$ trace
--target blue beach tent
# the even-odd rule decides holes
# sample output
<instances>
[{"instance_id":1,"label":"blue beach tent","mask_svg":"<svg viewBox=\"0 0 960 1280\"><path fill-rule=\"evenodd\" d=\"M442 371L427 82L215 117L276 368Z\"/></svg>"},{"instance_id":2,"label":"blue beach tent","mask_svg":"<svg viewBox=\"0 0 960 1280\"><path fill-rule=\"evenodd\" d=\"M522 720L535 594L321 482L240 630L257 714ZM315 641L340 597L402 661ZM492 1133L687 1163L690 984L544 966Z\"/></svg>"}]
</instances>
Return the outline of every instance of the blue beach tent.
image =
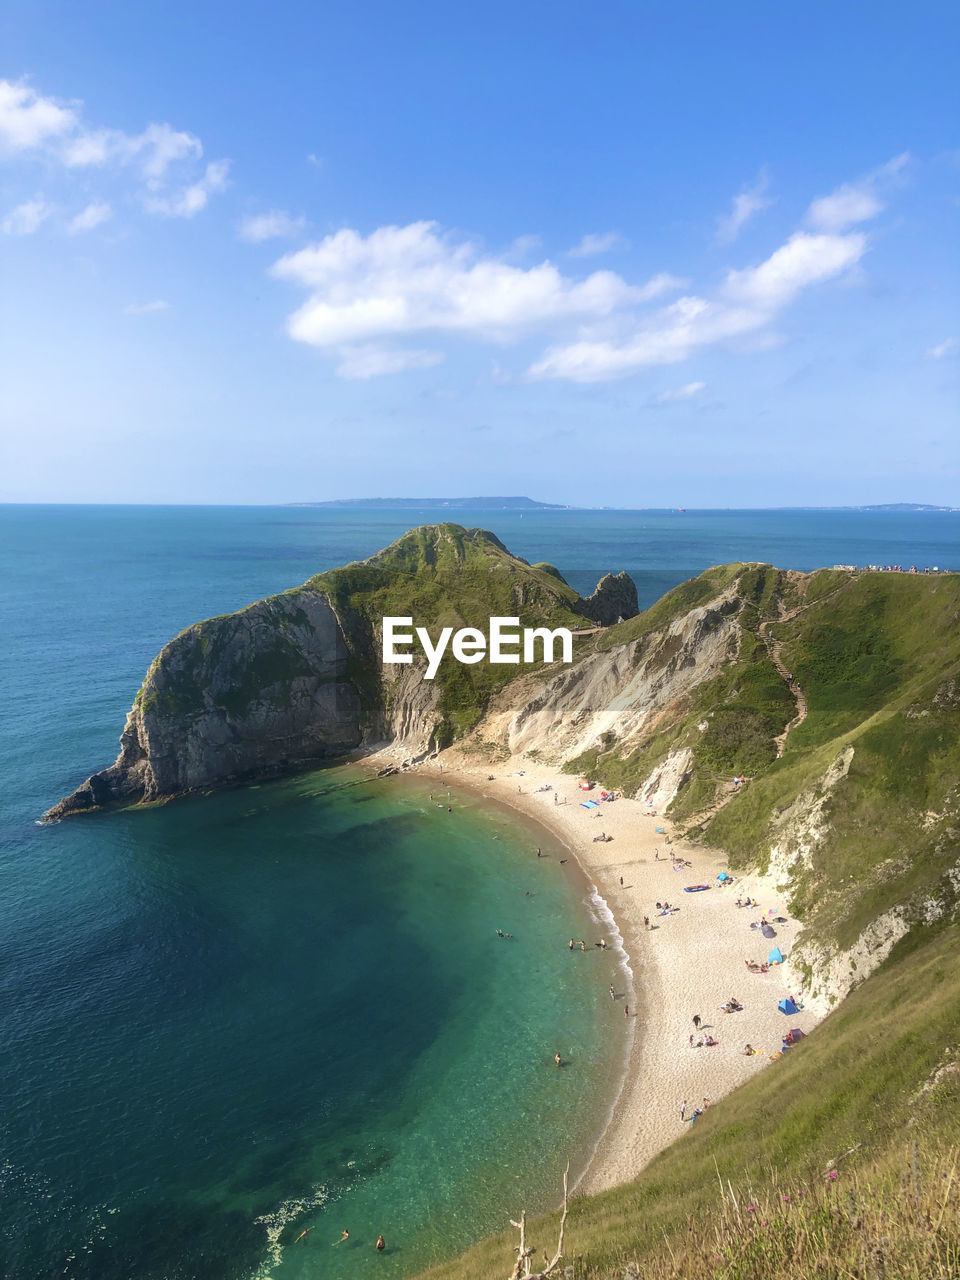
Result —
<instances>
[{"instance_id":1,"label":"blue beach tent","mask_svg":"<svg viewBox=\"0 0 960 1280\"><path fill-rule=\"evenodd\" d=\"M725 882L730 878L726 872L722 872L717 875L717 880L721 882Z\"/></svg>"},{"instance_id":2,"label":"blue beach tent","mask_svg":"<svg viewBox=\"0 0 960 1280\"><path fill-rule=\"evenodd\" d=\"M783 962L783 957L779 948L773 948L768 955L768 962L772 964L779 964Z\"/></svg>"},{"instance_id":3,"label":"blue beach tent","mask_svg":"<svg viewBox=\"0 0 960 1280\"><path fill-rule=\"evenodd\" d=\"M778 1007L781 1012L787 1015L793 1015L799 1011L794 1001L790 997L779 1000Z\"/></svg>"}]
</instances>

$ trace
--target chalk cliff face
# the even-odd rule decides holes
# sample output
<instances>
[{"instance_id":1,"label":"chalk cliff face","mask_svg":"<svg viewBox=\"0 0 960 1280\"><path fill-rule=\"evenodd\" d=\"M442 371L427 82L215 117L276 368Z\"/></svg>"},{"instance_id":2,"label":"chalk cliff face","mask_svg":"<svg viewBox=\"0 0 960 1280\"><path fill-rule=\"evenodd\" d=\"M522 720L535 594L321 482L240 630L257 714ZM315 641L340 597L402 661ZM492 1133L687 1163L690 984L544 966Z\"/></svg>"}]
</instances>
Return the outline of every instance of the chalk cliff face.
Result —
<instances>
[{"instance_id":1,"label":"chalk cliff face","mask_svg":"<svg viewBox=\"0 0 960 1280\"><path fill-rule=\"evenodd\" d=\"M343 755L362 741L360 696L347 674L348 653L339 621L327 598L314 590L307 589L261 601L236 614L195 624L170 641L152 665L126 721L117 762L90 778L48 814L53 818L115 802L145 801L280 771L307 760Z\"/></svg>"},{"instance_id":2,"label":"chalk cliff face","mask_svg":"<svg viewBox=\"0 0 960 1280\"><path fill-rule=\"evenodd\" d=\"M560 668L548 678L508 686L490 708L480 729L485 739L502 744L512 753L537 752L560 763L576 758L610 736L616 739L618 753L625 754L641 740L652 724L694 688L718 674L738 653L740 633L736 620L743 602L730 590L705 606L689 610L665 626L628 643L590 654L572 666Z\"/></svg>"}]
</instances>

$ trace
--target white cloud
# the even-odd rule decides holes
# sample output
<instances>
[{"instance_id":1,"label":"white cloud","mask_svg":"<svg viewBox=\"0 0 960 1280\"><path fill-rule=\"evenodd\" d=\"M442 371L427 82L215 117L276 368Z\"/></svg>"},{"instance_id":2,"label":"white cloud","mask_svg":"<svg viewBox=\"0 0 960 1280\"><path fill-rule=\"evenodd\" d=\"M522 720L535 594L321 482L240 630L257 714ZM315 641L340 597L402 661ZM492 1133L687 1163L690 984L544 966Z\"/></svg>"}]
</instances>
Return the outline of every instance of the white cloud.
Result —
<instances>
[{"instance_id":1,"label":"white cloud","mask_svg":"<svg viewBox=\"0 0 960 1280\"><path fill-rule=\"evenodd\" d=\"M293 236L299 233L305 225L304 217L295 218L279 209L262 214L249 216L243 219L238 228L238 239L251 243L260 243L269 239Z\"/></svg>"},{"instance_id":2,"label":"white cloud","mask_svg":"<svg viewBox=\"0 0 960 1280\"><path fill-rule=\"evenodd\" d=\"M383 226L366 237L346 228L307 248L281 258L272 269L273 275L310 289L310 298L288 319L288 331L294 339L324 348L394 336L443 331L470 335L489 341L505 341L523 332L564 320L601 318L670 287L672 277L658 276L644 288L633 288L615 273L600 270L579 281L565 276L548 260L527 269L481 253L475 244L442 236L434 223L420 222L403 227Z\"/></svg>"},{"instance_id":3,"label":"white cloud","mask_svg":"<svg viewBox=\"0 0 960 1280\"><path fill-rule=\"evenodd\" d=\"M133 316L139 316L157 313L168 310L170 306L169 302L161 299L157 299L149 302L138 304L128 304L124 309L124 313Z\"/></svg>"},{"instance_id":4,"label":"white cloud","mask_svg":"<svg viewBox=\"0 0 960 1280\"><path fill-rule=\"evenodd\" d=\"M82 211L69 221L67 228L69 234L74 235L84 233L94 229L112 217L112 209L109 203L97 201L89 203Z\"/></svg>"},{"instance_id":5,"label":"white cloud","mask_svg":"<svg viewBox=\"0 0 960 1280\"><path fill-rule=\"evenodd\" d=\"M580 382L600 381L629 375L644 367L678 363L699 349L761 330L802 290L840 274L857 262L867 246L865 236L812 236L800 231L758 267L730 272L716 299L682 297L620 340L587 337L569 345L551 348L527 372L535 379L568 379Z\"/></svg>"},{"instance_id":6,"label":"white cloud","mask_svg":"<svg viewBox=\"0 0 960 1280\"><path fill-rule=\"evenodd\" d=\"M567 251L567 256L577 258L597 255L606 253L620 247L625 247L628 242L617 232L611 231L604 233L591 233L585 234L577 245Z\"/></svg>"},{"instance_id":7,"label":"white cloud","mask_svg":"<svg viewBox=\"0 0 960 1280\"><path fill-rule=\"evenodd\" d=\"M730 213L718 219L716 238L720 243L730 243L734 241L745 224L773 204L773 200L766 195L769 183L765 171L761 171L754 183L740 192L733 200Z\"/></svg>"},{"instance_id":8,"label":"white cloud","mask_svg":"<svg viewBox=\"0 0 960 1280\"><path fill-rule=\"evenodd\" d=\"M53 212L53 207L40 195L14 208L0 223L0 229L5 234L17 236L31 235L37 231L40 226Z\"/></svg>"},{"instance_id":9,"label":"white cloud","mask_svg":"<svg viewBox=\"0 0 960 1280\"><path fill-rule=\"evenodd\" d=\"M349 379L362 379L394 373L409 369L434 367L445 359L442 353L419 349L403 349L378 347L375 343L352 347L344 347L339 350L338 376Z\"/></svg>"},{"instance_id":10,"label":"white cloud","mask_svg":"<svg viewBox=\"0 0 960 1280\"><path fill-rule=\"evenodd\" d=\"M690 292L652 310L643 305L689 286L689 282L664 271L638 285L607 269L580 276L566 274L548 259L528 267L515 260L516 244L496 255L485 251L474 241L444 233L436 223L423 221L403 226L383 226L367 235L346 228L276 260L270 274L302 288L308 296L287 319L287 333L294 339L334 353L341 377L365 377L435 364L442 353L393 343L426 335L504 344L536 338L552 343L526 370L526 378L592 382L628 376L646 367L678 364L705 347L735 341L740 349L758 353L783 340L773 327L781 312L807 290L851 272L868 250L868 236L860 231L797 231L757 265L732 270L706 297ZM906 161L901 156L867 178L874 183L891 182ZM664 394L664 401L693 397L703 388L696 382ZM513 376L496 370L495 380Z\"/></svg>"},{"instance_id":11,"label":"white cloud","mask_svg":"<svg viewBox=\"0 0 960 1280\"><path fill-rule=\"evenodd\" d=\"M228 184L229 160L220 160L208 164L203 176L199 180L180 190L169 194L145 197L144 204L148 211L168 217L192 218L206 206L210 195L224 190Z\"/></svg>"},{"instance_id":12,"label":"white cloud","mask_svg":"<svg viewBox=\"0 0 960 1280\"><path fill-rule=\"evenodd\" d=\"M82 104L63 104L50 97L43 97L26 83L0 80L0 149L27 158L33 154L58 163L68 172L79 168L109 171L132 170L140 187L144 205L149 211L170 216L191 217L206 205L210 194L224 189L229 161L221 160L208 163L202 177L194 176L204 153L200 138L165 123L150 123L141 133L129 134L119 129L87 126L80 114Z\"/></svg>"},{"instance_id":13,"label":"white cloud","mask_svg":"<svg viewBox=\"0 0 960 1280\"><path fill-rule=\"evenodd\" d=\"M726 295L740 303L766 310L778 309L790 302L797 293L811 285L836 276L860 260L866 248L866 237L858 233L843 235L814 235L804 232L797 232L758 267L729 272L724 289Z\"/></svg>"},{"instance_id":14,"label":"white cloud","mask_svg":"<svg viewBox=\"0 0 960 1280\"><path fill-rule=\"evenodd\" d=\"M894 183L910 160L909 153L902 153L856 181L843 184L830 194L814 200L807 211L807 221L817 229L829 232L841 232L852 226L875 218L885 207L882 197L887 189Z\"/></svg>"},{"instance_id":15,"label":"white cloud","mask_svg":"<svg viewBox=\"0 0 960 1280\"><path fill-rule=\"evenodd\" d=\"M928 349L925 354L929 358L938 360L947 356L956 351L959 345L957 339L951 337L936 345Z\"/></svg>"},{"instance_id":16,"label":"white cloud","mask_svg":"<svg viewBox=\"0 0 960 1280\"><path fill-rule=\"evenodd\" d=\"M73 131L78 125L75 111L39 95L27 84L0 79L0 146L12 152L32 149Z\"/></svg>"},{"instance_id":17,"label":"white cloud","mask_svg":"<svg viewBox=\"0 0 960 1280\"><path fill-rule=\"evenodd\" d=\"M102 166L113 163L136 166L149 186L156 187L162 183L171 167L185 161L200 160L204 151L200 140L191 134L175 130L167 124L150 124L140 135L128 135L119 130L105 129L78 132L63 148L61 158L68 167Z\"/></svg>"},{"instance_id":18,"label":"white cloud","mask_svg":"<svg viewBox=\"0 0 960 1280\"><path fill-rule=\"evenodd\" d=\"M656 397L658 403L668 403L690 399L695 397L706 388L706 384L701 381L695 381L673 389L665 390Z\"/></svg>"}]
</instances>

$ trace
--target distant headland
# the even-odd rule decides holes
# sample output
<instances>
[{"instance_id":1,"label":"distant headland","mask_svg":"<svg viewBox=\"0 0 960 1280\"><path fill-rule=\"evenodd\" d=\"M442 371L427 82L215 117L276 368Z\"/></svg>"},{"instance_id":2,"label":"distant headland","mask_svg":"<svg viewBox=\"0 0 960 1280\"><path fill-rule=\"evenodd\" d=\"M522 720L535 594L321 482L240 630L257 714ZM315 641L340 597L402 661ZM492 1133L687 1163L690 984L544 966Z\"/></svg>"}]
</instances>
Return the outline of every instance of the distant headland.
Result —
<instances>
[{"instance_id":1,"label":"distant headland","mask_svg":"<svg viewBox=\"0 0 960 1280\"><path fill-rule=\"evenodd\" d=\"M491 510L568 510L572 508L564 504L539 502L524 496L487 496L483 497L440 498L367 498L341 499L319 502L299 502L287 504L291 506L321 508L384 509L405 509L428 510L450 509Z\"/></svg>"}]
</instances>

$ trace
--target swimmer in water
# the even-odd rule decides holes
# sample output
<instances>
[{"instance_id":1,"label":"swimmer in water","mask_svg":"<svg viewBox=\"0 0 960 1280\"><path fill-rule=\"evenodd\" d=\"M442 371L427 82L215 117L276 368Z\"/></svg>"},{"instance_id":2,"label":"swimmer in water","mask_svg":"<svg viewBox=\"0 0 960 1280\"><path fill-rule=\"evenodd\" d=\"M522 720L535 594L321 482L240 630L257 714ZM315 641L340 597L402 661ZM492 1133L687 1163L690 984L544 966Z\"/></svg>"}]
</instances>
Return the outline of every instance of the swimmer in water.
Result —
<instances>
[{"instance_id":1,"label":"swimmer in water","mask_svg":"<svg viewBox=\"0 0 960 1280\"><path fill-rule=\"evenodd\" d=\"M337 1241L333 1242L334 1247L345 1241L349 1239L349 1231L346 1229L344 1229L340 1237Z\"/></svg>"},{"instance_id":2,"label":"swimmer in water","mask_svg":"<svg viewBox=\"0 0 960 1280\"><path fill-rule=\"evenodd\" d=\"M306 1237L308 1233L314 1229L313 1227L308 1227L301 1232L293 1243L296 1243Z\"/></svg>"},{"instance_id":3,"label":"swimmer in water","mask_svg":"<svg viewBox=\"0 0 960 1280\"><path fill-rule=\"evenodd\" d=\"M384 1238L382 1234L379 1234L376 1243L376 1249L379 1251L383 1251L385 1248L385 1242Z\"/></svg>"}]
</instances>

